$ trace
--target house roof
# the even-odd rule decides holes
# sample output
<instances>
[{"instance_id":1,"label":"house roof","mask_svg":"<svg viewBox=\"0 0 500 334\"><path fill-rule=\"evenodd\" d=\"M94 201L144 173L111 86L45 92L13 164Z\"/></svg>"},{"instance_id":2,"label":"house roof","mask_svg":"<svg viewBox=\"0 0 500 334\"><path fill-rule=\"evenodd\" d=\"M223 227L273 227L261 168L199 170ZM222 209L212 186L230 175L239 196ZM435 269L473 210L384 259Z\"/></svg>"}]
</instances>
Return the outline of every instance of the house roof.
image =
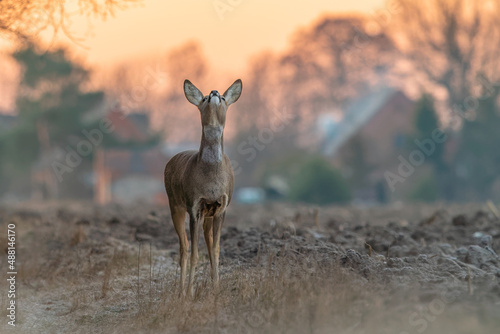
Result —
<instances>
[{"instance_id":1,"label":"house roof","mask_svg":"<svg viewBox=\"0 0 500 334\"><path fill-rule=\"evenodd\" d=\"M148 140L147 127L148 122L147 119L147 115L140 116L136 115L126 115L120 111L115 109L107 114L106 118L113 124L114 128L113 133L116 138L121 141L126 142L131 141L142 142Z\"/></svg>"},{"instance_id":2,"label":"house roof","mask_svg":"<svg viewBox=\"0 0 500 334\"><path fill-rule=\"evenodd\" d=\"M321 149L323 154L329 156L335 155L337 151L373 117L389 100L393 95L397 93L395 89L388 87L384 87L380 89L354 101L345 111L343 119L329 130L323 143Z\"/></svg>"}]
</instances>

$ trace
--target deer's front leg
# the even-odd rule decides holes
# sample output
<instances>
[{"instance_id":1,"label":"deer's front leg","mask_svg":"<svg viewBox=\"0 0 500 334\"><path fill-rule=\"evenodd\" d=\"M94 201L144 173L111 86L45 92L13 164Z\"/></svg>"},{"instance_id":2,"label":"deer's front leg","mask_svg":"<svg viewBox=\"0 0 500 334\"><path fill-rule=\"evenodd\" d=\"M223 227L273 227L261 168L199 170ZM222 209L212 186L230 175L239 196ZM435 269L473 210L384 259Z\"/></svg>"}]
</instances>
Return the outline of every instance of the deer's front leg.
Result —
<instances>
[{"instance_id":1,"label":"deer's front leg","mask_svg":"<svg viewBox=\"0 0 500 334\"><path fill-rule=\"evenodd\" d=\"M195 276L195 272L198 260L198 253L199 233L199 229L201 222L203 222L204 218L201 213L197 210L191 210L189 214L190 216L190 223L191 245L191 262L189 279L188 288L188 293L192 298L194 295L194 291L193 289Z\"/></svg>"}]
</instances>

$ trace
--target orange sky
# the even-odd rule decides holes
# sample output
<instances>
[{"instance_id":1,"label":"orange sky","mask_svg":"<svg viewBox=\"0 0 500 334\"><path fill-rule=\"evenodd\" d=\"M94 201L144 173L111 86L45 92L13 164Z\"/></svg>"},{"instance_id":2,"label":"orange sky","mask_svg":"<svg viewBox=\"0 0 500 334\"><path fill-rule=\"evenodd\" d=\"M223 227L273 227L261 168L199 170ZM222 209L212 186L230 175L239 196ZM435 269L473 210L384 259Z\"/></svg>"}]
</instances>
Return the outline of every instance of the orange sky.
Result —
<instances>
[{"instance_id":1,"label":"orange sky","mask_svg":"<svg viewBox=\"0 0 500 334\"><path fill-rule=\"evenodd\" d=\"M105 73L121 63L153 59L164 56L170 49L177 47L190 40L196 40L200 43L212 69L224 75L240 76L249 58L265 50L278 51L284 49L293 33L301 27L309 26L322 15L334 13L346 13L361 12L376 17L376 11L384 12L386 4L385 0L258 0L143 0L142 4L116 13L116 17L103 22L98 19L89 19L76 15L72 16L70 28L73 36L82 39L84 47L80 47L59 33L56 39L56 44L68 44L76 57L97 73ZM14 101L17 73L11 60L0 54L0 69L3 74L0 78L0 110L12 110ZM54 40L52 31L44 31L41 36L46 42ZM69 11L77 9L75 0L67 0ZM215 6L219 4L228 10L223 13L218 13Z\"/></svg>"},{"instance_id":2,"label":"orange sky","mask_svg":"<svg viewBox=\"0 0 500 334\"><path fill-rule=\"evenodd\" d=\"M211 64L218 70L233 72L242 69L249 57L264 49L278 50L285 47L291 34L301 26L306 26L323 14L335 12L354 12L375 13L375 10L384 8L385 0L352 0L348 1L330 0L164 0L144 0L142 6L117 12L116 17L103 22L92 20L92 27L89 31L87 19L77 17L73 18L72 29L76 36L84 38L84 44L88 50L73 45L77 54L87 61L92 67L107 67L123 61L136 59L151 55L158 56L190 39L195 39L200 42ZM221 16L215 9L216 4L226 4L228 11Z\"/></svg>"}]
</instances>

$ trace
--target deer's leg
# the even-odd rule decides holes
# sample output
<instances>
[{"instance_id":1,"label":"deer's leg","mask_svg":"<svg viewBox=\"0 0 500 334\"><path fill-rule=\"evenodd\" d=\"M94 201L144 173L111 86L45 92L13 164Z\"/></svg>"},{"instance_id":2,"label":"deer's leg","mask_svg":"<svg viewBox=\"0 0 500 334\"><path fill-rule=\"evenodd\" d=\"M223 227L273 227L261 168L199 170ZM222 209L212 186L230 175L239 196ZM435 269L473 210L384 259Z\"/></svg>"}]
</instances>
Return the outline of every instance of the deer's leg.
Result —
<instances>
[{"instance_id":1,"label":"deer's leg","mask_svg":"<svg viewBox=\"0 0 500 334\"><path fill-rule=\"evenodd\" d=\"M207 247L210 260L211 268L211 276L213 280L214 278L214 254L212 250L213 244L213 218L206 218L205 217L203 226L204 232L204 236Z\"/></svg>"},{"instance_id":2,"label":"deer's leg","mask_svg":"<svg viewBox=\"0 0 500 334\"><path fill-rule=\"evenodd\" d=\"M200 223L204 218L201 213L197 210L192 210L190 213L190 223L191 245L191 262L189 279L188 288L188 293L190 296L194 296L193 288L195 275L196 266L198 261L198 251L199 233L199 229Z\"/></svg>"},{"instance_id":3,"label":"deer's leg","mask_svg":"<svg viewBox=\"0 0 500 334\"><path fill-rule=\"evenodd\" d=\"M225 217L225 212L221 212L221 213L213 217L213 241L212 250L214 261L212 268L212 275L215 285L217 285L219 278L218 270L219 266L220 241L220 236L222 227Z\"/></svg>"},{"instance_id":4,"label":"deer's leg","mask_svg":"<svg viewBox=\"0 0 500 334\"><path fill-rule=\"evenodd\" d=\"M187 235L185 228L185 222L186 212L184 208L177 208L171 205L171 214L174 226L179 238L180 250L180 258L179 262L181 270L180 285L180 291L181 295L185 295L185 286L187 267L187 262L189 246Z\"/></svg>"}]
</instances>

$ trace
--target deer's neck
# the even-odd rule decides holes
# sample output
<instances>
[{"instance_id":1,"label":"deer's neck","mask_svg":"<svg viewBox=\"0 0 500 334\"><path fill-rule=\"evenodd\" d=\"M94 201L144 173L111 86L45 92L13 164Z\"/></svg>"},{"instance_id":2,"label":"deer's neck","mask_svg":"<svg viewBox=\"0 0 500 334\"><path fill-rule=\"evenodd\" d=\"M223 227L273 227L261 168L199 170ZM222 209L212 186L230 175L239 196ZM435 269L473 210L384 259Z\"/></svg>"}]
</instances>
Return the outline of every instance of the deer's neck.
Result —
<instances>
[{"instance_id":1,"label":"deer's neck","mask_svg":"<svg viewBox=\"0 0 500 334\"><path fill-rule=\"evenodd\" d=\"M203 126L202 137L199 152L199 159L203 162L210 164L218 164L222 162L223 156L223 126Z\"/></svg>"}]
</instances>

